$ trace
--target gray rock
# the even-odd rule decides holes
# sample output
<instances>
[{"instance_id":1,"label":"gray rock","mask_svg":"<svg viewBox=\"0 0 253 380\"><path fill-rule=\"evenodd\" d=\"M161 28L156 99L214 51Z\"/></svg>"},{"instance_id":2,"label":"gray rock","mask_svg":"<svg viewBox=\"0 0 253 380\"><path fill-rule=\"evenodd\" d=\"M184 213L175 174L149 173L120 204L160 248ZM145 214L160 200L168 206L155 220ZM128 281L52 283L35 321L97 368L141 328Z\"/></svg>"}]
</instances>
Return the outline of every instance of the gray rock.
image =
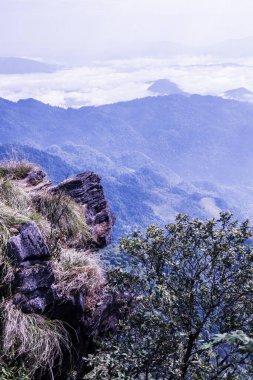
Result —
<instances>
[{"instance_id":1,"label":"gray rock","mask_svg":"<svg viewBox=\"0 0 253 380\"><path fill-rule=\"evenodd\" d=\"M44 240L40 231L35 222L30 222L25 224L21 227L20 234L11 238L7 245L7 255L13 262L17 266L24 261L36 259L43 260L47 259L51 256L47 245Z\"/></svg>"},{"instance_id":2,"label":"gray rock","mask_svg":"<svg viewBox=\"0 0 253 380\"><path fill-rule=\"evenodd\" d=\"M112 228L115 222L115 218L105 198L103 188L101 184L101 178L92 172L86 172L76 175L76 176L66 180L53 188L52 188L51 192L63 192L72 198L77 202L85 206L85 212L86 222L91 231L95 245L99 248L103 248L111 242L112 236Z\"/></svg>"},{"instance_id":3,"label":"gray rock","mask_svg":"<svg viewBox=\"0 0 253 380\"><path fill-rule=\"evenodd\" d=\"M88 331L90 336L95 336L93 337L102 336L108 336L108 334L116 332L118 321L122 315L121 316L122 311L122 307L126 302L126 298L117 294L112 295L104 295L99 303L96 307L91 317L89 318L84 317L82 321L82 326L84 330Z\"/></svg>"},{"instance_id":4,"label":"gray rock","mask_svg":"<svg viewBox=\"0 0 253 380\"><path fill-rule=\"evenodd\" d=\"M53 308L55 300L55 291L53 287L47 289L40 289L30 293L16 293L13 298L13 303L18 306L19 306L21 310L25 313L30 314L30 313L45 314L49 312Z\"/></svg>"},{"instance_id":5,"label":"gray rock","mask_svg":"<svg viewBox=\"0 0 253 380\"><path fill-rule=\"evenodd\" d=\"M47 245L37 225L33 222L29 222L22 226L18 235L11 238L7 245L7 255L11 258L12 262L15 267L14 274L14 279L12 285L14 295L13 302L20 307L23 312L28 313L38 313L42 314L51 308L55 301L54 275L51 264L48 260L50 259L50 253Z\"/></svg>"},{"instance_id":6,"label":"gray rock","mask_svg":"<svg viewBox=\"0 0 253 380\"><path fill-rule=\"evenodd\" d=\"M16 271L15 276L14 282L14 286L17 292L25 293L29 293L35 291L39 289L49 289L54 282L55 278L52 269L50 264L46 266L41 265L37 265L30 267L20 269Z\"/></svg>"},{"instance_id":7,"label":"gray rock","mask_svg":"<svg viewBox=\"0 0 253 380\"><path fill-rule=\"evenodd\" d=\"M37 169L28 173L26 180L27 184L32 185L30 186L35 186L42 182L46 176L45 172L39 169Z\"/></svg>"}]
</instances>

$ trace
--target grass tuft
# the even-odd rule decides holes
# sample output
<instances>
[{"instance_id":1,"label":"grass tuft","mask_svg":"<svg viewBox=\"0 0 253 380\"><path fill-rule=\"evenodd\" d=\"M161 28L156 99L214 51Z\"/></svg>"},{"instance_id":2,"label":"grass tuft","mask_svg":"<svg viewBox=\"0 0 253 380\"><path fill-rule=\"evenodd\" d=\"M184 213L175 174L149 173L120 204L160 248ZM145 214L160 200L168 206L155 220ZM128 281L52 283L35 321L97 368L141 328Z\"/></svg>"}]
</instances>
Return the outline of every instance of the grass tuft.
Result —
<instances>
[{"instance_id":1,"label":"grass tuft","mask_svg":"<svg viewBox=\"0 0 253 380\"><path fill-rule=\"evenodd\" d=\"M11 272L7 257L5 255L5 251L8 241L13 234L18 233L18 230L21 224L28 222L30 219L30 215L29 215L32 211L32 205L31 201L26 193L20 188L8 179L0 179L0 282L6 284L7 279L11 280L12 276L10 276Z\"/></svg>"},{"instance_id":2,"label":"grass tuft","mask_svg":"<svg viewBox=\"0 0 253 380\"><path fill-rule=\"evenodd\" d=\"M17 211L26 215L28 215L31 208L31 201L27 193L21 188L8 179L0 179L0 198L3 203L8 206Z\"/></svg>"},{"instance_id":3,"label":"grass tuft","mask_svg":"<svg viewBox=\"0 0 253 380\"><path fill-rule=\"evenodd\" d=\"M87 252L77 251L73 249L63 250L60 256L59 260L55 262L55 266L56 286L60 294L67 296L83 292L86 296L87 306L91 309L95 306L98 300L105 283L105 277L103 268L99 259L95 254L88 254Z\"/></svg>"},{"instance_id":4,"label":"grass tuft","mask_svg":"<svg viewBox=\"0 0 253 380\"><path fill-rule=\"evenodd\" d=\"M61 365L62 359L62 348L66 349L70 352L70 346L67 332L62 322L57 320L51 321L37 314L25 314L9 300L3 302L1 305L3 321L2 344L2 351L4 356L16 358L15 360L21 359L25 364L25 366L31 376L38 370L43 372L48 370L51 371L55 364Z\"/></svg>"},{"instance_id":5,"label":"grass tuft","mask_svg":"<svg viewBox=\"0 0 253 380\"><path fill-rule=\"evenodd\" d=\"M29 218L14 210L10 207L5 205L4 203L0 202L0 283L6 283L7 279L11 279L10 273L10 266L7 258L5 254L6 246L7 248L7 243L10 238L13 234L17 232L20 225L29 221Z\"/></svg>"},{"instance_id":6,"label":"grass tuft","mask_svg":"<svg viewBox=\"0 0 253 380\"><path fill-rule=\"evenodd\" d=\"M22 214L10 207L5 205L5 204L0 201L0 226L5 226L5 228L9 228L8 229L17 227L24 223L28 222L30 220L29 217Z\"/></svg>"},{"instance_id":7,"label":"grass tuft","mask_svg":"<svg viewBox=\"0 0 253 380\"><path fill-rule=\"evenodd\" d=\"M89 230L86 224L83 210L81 205L78 204L69 197L62 194L53 195L48 193L33 196L33 203L37 212L44 216L47 219L51 226L51 236L57 234L63 245L67 245L69 247L82 247L86 246L88 241L91 239Z\"/></svg>"},{"instance_id":8,"label":"grass tuft","mask_svg":"<svg viewBox=\"0 0 253 380\"><path fill-rule=\"evenodd\" d=\"M1 161L0 164L0 178L7 178L11 179L16 180L24 179L28 174L31 171L35 169L35 165L25 160L18 161L16 160L9 160L7 161Z\"/></svg>"}]
</instances>

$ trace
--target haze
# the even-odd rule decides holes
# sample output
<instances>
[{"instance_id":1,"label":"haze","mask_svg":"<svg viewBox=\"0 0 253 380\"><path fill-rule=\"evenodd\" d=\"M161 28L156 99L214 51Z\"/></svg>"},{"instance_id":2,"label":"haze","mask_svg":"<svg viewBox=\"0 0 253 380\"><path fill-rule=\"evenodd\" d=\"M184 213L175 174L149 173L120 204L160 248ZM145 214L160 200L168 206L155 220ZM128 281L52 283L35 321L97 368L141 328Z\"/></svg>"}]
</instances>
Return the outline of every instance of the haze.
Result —
<instances>
[{"instance_id":1,"label":"haze","mask_svg":"<svg viewBox=\"0 0 253 380\"><path fill-rule=\"evenodd\" d=\"M36 57L46 60L70 63L84 63L88 59L101 59L111 57L115 58L135 48L137 53L139 48L145 46L146 51L151 57L154 46L162 41L168 41L201 48L204 52L207 46L229 39L238 39L253 36L253 25L252 21L253 7L253 0L126 0L0 0L0 56L19 56Z\"/></svg>"}]
</instances>

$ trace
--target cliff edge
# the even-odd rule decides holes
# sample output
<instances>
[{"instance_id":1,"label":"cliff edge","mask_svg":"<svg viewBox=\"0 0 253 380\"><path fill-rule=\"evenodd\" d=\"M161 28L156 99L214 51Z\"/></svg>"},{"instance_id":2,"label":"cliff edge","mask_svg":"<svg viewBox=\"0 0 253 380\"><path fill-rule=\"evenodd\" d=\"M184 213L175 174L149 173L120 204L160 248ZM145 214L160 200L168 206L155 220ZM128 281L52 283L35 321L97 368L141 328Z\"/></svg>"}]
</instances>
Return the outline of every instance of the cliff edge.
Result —
<instances>
[{"instance_id":1,"label":"cliff edge","mask_svg":"<svg viewBox=\"0 0 253 380\"><path fill-rule=\"evenodd\" d=\"M82 358L95 350L95 338L114 331L119 317L120 303L119 297L107 293L105 272L97 254L98 250L106 246L111 242L114 217L104 195L103 188L97 175L92 172L82 173L53 186L44 171L28 162L5 162L0 165L0 240L1 308L2 324L1 331L2 339L1 360L8 362L11 357L26 363L27 369L31 378L47 379L51 377L55 379L65 379L70 368L76 368L76 375L85 373L86 365Z\"/></svg>"}]
</instances>

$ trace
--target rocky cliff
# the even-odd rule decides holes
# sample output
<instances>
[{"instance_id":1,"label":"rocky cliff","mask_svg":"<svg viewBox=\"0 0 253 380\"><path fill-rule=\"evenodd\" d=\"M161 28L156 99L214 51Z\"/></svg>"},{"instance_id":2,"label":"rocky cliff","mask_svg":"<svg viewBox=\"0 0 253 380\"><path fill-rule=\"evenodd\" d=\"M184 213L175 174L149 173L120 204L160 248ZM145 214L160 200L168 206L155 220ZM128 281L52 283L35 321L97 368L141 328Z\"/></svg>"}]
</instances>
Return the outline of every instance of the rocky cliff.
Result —
<instances>
[{"instance_id":1,"label":"rocky cliff","mask_svg":"<svg viewBox=\"0 0 253 380\"><path fill-rule=\"evenodd\" d=\"M85 371L85 364L81 358L94 350L94 338L114 331L119 315L120 298L107 293L104 271L96 255L97 251L111 242L114 217L107 202L98 176L92 172L82 173L55 186L52 186L45 173L37 167L27 163L4 163L0 168L0 228L5 237L0 245L1 260L3 311L3 324L2 331L3 341L2 358L6 357L15 350L22 360L27 361L31 375L35 378L46 378L65 379L71 366L76 368L76 378ZM33 364L29 367L33 347L24 347L20 337L15 335L14 327L16 323L7 323L13 319L14 309L22 321L29 316L38 316L49 323L62 323L69 344L60 343L60 354L55 356L55 361L45 361L43 369ZM10 221L6 216L7 211L11 216ZM11 335L13 342L8 341ZM56 357L60 355L62 360Z\"/></svg>"}]
</instances>

